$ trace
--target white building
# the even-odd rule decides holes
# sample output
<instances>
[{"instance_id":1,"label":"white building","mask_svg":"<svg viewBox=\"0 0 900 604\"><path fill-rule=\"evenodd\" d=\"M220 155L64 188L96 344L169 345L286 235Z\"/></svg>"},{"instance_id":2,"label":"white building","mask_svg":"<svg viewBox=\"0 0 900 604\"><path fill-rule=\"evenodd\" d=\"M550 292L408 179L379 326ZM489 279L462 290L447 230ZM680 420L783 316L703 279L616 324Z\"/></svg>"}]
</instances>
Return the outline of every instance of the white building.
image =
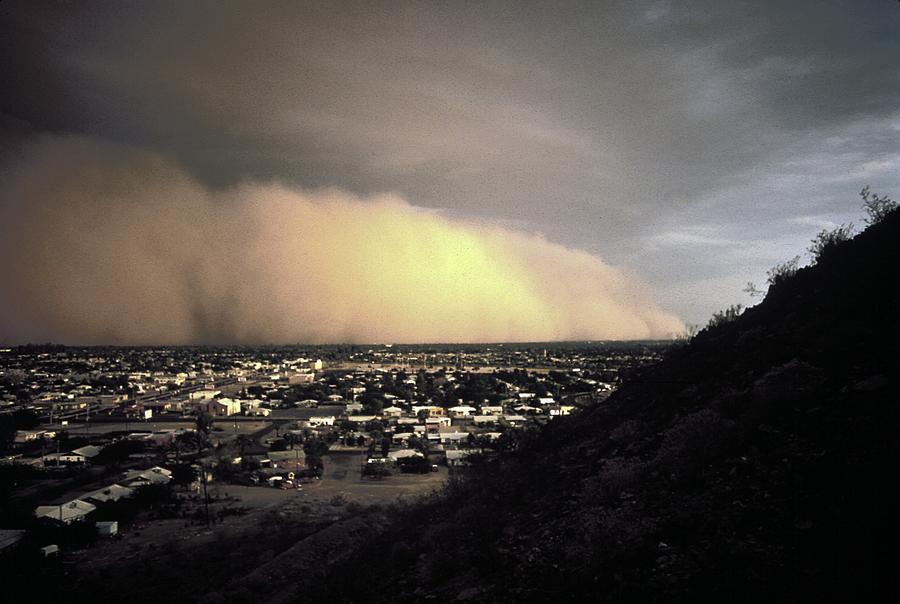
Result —
<instances>
[{"instance_id":1,"label":"white building","mask_svg":"<svg viewBox=\"0 0 900 604\"><path fill-rule=\"evenodd\" d=\"M96 510L96 506L82 500L76 499L60 505L40 506L36 508L35 515L38 518L47 518L51 520L65 524L70 524L85 519L92 512Z\"/></svg>"}]
</instances>

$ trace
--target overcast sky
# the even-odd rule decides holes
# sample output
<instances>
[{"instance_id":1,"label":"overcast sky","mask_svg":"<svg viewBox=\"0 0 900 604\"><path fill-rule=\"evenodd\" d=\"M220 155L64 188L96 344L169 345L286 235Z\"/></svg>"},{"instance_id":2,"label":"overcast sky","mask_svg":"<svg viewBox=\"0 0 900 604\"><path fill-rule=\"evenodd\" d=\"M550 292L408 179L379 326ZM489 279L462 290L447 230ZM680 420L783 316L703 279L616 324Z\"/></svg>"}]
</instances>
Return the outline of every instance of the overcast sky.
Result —
<instances>
[{"instance_id":1,"label":"overcast sky","mask_svg":"<svg viewBox=\"0 0 900 604\"><path fill-rule=\"evenodd\" d=\"M449 219L543 235L550 243L587 252L649 284L660 307L689 323L704 323L715 309L750 299L741 291L748 280L764 286L766 269L802 252L819 229L861 219L858 191L865 185L897 198L900 161L900 3L890 0L816 1L471 2L429 3L44 2L8 0L0 4L0 107L6 159L15 159L17 144L48 134L69 135L158 154L212 191L226 191L241 183L274 183L304 191L333 188L364 199L387 192Z\"/></svg>"}]
</instances>

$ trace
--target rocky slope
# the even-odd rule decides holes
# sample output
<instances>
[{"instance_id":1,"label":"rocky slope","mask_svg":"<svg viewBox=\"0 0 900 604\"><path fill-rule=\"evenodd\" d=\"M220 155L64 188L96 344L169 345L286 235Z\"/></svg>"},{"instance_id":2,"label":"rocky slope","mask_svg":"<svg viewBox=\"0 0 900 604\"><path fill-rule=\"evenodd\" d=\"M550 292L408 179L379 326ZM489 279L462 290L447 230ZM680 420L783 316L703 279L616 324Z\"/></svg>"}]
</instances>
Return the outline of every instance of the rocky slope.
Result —
<instances>
[{"instance_id":1,"label":"rocky slope","mask_svg":"<svg viewBox=\"0 0 900 604\"><path fill-rule=\"evenodd\" d=\"M900 211L853 239L827 251L816 264L772 287L764 301L735 320L701 332L690 343L673 349L664 362L641 373L603 404L524 437L516 450L472 470L442 497L410 512L357 552L355 559L305 593L305 599L358 602L465 601L473 602L574 601L891 601L898 592L896 464L898 457L898 276L900 261Z\"/></svg>"}]
</instances>

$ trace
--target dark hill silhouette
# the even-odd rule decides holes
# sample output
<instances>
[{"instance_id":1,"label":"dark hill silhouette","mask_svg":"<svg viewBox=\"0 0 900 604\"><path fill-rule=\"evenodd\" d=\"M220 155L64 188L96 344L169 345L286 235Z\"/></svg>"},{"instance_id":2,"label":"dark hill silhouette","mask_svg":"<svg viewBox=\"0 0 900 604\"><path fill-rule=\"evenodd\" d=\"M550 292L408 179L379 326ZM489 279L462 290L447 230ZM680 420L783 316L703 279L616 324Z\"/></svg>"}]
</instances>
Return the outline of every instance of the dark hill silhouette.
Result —
<instances>
[{"instance_id":1,"label":"dark hill silhouette","mask_svg":"<svg viewBox=\"0 0 900 604\"><path fill-rule=\"evenodd\" d=\"M471 469L465 479L454 482L446 494L398 519L358 554L350 569L345 565L304 590L304 599L363 602L467 602L676 601L758 602L895 600L898 596L898 499L896 493L898 450L898 267L900 263L900 212L895 211L856 237L826 250L817 263L772 286L764 301L733 321L702 331L688 344L673 349L662 363L641 372L605 403L526 435L514 450Z\"/></svg>"}]
</instances>

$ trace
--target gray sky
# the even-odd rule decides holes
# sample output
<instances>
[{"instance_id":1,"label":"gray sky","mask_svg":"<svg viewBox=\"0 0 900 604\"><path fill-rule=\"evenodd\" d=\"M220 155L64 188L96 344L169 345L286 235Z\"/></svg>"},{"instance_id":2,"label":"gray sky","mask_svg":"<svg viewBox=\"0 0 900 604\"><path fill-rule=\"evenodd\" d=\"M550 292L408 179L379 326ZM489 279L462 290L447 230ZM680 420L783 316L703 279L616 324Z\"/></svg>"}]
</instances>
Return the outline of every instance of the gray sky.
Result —
<instances>
[{"instance_id":1,"label":"gray sky","mask_svg":"<svg viewBox=\"0 0 900 604\"><path fill-rule=\"evenodd\" d=\"M241 182L273 182L308 190L331 186L361 197L393 192L415 206L437 210L444 216L545 235L548 241L588 252L649 282L660 306L689 323L703 323L717 308L749 300L741 290L748 280L763 286L768 267L801 253L819 229L861 219L858 191L865 185L896 198L900 150L900 4L891 0L822 1L509 3L289 3L179 2L49 3L9 0L0 4L0 109L6 141L21 141L41 133L74 134L160 153L211 189L225 189Z\"/></svg>"}]
</instances>

